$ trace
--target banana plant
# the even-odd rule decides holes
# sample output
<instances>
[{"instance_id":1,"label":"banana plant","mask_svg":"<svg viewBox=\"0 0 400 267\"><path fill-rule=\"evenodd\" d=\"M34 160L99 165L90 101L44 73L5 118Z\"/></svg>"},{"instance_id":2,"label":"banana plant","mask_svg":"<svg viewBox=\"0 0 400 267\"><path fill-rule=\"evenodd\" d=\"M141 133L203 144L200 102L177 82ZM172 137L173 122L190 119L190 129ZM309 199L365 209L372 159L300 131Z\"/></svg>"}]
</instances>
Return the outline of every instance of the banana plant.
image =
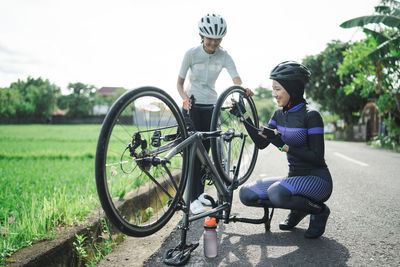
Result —
<instances>
[{"instance_id":1,"label":"banana plant","mask_svg":"<svg viewBox=\"0 0 400 267\"><path fill-rule=\"evenodd\" d=\"M380 14L359 17L351 19L342 23L339 27L346 28L359 27L363 27L363 31L368 35L370 35L374 37L378 44L377 48L368 55L375 60L379 58L385 62L385 59L389 60L393 60L392 49L393 48L398 51L400 46L400 1L391 1L383 1L384 3L388 2L389 6L385 5L376 6L375 11ZM378 25L383 24L391 29L387 31L375 31L364 27L370 24ZM398 60L399 57L398 52L395 56Z\"/></svg>"},{"instance_id":2,"label":"banana plant","mask_svg":"<svg viewBox=\"0 0 400 267\"><path fill-rule=\"evenodd\" d=\"M375 15L357 17L344 22L340 26L344 28L362 27L364 32L368 38L364 40L364 44L368 44L371 38L375 41L373 49L362 58L357 59L358 65L357 78L350 85L359 84L365 85L364 81L371 81L369 76L373 73L376 79L373 88L378 97L377 104L383 115L384 120L384 124L387 128L389 135L400 143L400 126L398 122L400 119L400 25L400 2L395 0L381 0L381 4L375 7ZM371 92L371 85L369 89L363 89L367 92ZM359 42L358 46L362 46L363 42ZM356 51L357 47L355 45L353 51ZM343 66L344 71L347 68ZM370 68L375 69L372 72ZM350 60L352 55L349 55Z\"/></svg>"}]
</instances>

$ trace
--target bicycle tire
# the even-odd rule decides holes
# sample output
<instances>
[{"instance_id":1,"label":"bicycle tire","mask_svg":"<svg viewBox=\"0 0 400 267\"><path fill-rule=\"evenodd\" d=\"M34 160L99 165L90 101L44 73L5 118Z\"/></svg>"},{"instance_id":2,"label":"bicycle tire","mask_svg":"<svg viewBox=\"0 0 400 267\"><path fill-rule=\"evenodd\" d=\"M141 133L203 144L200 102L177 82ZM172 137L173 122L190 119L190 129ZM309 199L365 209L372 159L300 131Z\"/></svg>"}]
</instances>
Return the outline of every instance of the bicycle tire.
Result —
<instances>
[{"instance_id":1,"label":"bicycle tire","mask_svg":"<svg viewBox=\"0 0 400 267\"><path fill-rule=\"evenodd\" d=\"M165 91L154 87L142 87L127 92L120 97L113 105L104 120L99 136L96 153L95 164L95 174L97 190L102 207L107 217L121 232L130 236L141 237L151 235L163 227L170 219L175 211L177 203L181 198L184 191L187 174L188 152L186 148L171 159L172 174L174 178L170 178L168 171L160 164L155 166L147 160L150 158L155 159L160 158L173 149L181 141L185 139L188 135L182 114L175 102ZM155 130L161 131L156 135ZM153 179L148 174L152 175Z\"/></svg>"},{"instance_id":2,"label":"bicycle tire","mask_svg":"<svg viewBox=\"0 0 400 267\"><path fill-rule=\"evenodd\" d=\"M257 128L259 127L259 120L257 110L252 98L246 96L245 89L240 86L232 86L227 89L219 96L213 112L211 123L211 131L220 130L224 132L230 129L234 129L237 134L241 133L248 134L243 124L239 119L239 118L229 112L229 108L232 102L232 98L238 101L239 96L243 97L245 104L247 113L250 117ZM234 168L237 161L238 151L240 151L241 139L237 138L232 140L230 149L229 144L221 137L211 139L212 158L218 173L228 185L232 182ZM243 184L250 176L254 169L258 155L258 149L249 136L246 137L244 150L238 178L238 185Z\"/></svg>"}]
</instances>

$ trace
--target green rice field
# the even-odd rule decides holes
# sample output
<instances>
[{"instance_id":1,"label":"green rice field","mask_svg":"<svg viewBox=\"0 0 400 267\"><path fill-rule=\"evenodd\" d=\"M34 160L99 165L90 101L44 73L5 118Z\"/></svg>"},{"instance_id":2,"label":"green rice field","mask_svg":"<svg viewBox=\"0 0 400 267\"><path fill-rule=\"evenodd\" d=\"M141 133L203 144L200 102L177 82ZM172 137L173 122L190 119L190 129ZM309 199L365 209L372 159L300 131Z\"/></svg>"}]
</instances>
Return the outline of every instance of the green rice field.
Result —
<instances>
[{"instance_id":1,"label":"green rice field","mask_svg":"<svg viewBox=\"0 0 400 267\"><path fill-rule=\"evenodd\" d=\"M101 125L0 125L0 226L1 238L0 247L1 263L13 252L38 240L55 237L58 228L78 223L94 208L99 205L95 183L94 172L94 163L97 140Z\"/></svg>"}]
</instances>

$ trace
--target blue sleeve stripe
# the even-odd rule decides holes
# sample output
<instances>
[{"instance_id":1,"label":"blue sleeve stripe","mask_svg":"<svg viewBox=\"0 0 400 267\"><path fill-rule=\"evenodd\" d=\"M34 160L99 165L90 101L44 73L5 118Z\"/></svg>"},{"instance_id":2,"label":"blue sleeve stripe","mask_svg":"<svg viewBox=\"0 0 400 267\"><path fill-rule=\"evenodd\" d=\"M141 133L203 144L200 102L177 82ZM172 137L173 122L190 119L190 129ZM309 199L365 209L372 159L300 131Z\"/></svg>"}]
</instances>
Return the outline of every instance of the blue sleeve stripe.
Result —
<instances>
[{"instance_id":1,"label":"blue sleeve stripe","mask_svg":"<svg viewBox=\"0 0 400 267\"><path fill-rule=\"evenodd\" d=\"M323 134L324 132L324 128L322 127L316 127L308 129L308 133L309 135L312 134Z\"/></svg>"},{"instance_id":2,"label":"blue sleeve stripe","mask_svg":"<svg viewBox=\"0 0 400 267\"><path fill-rule=\"evenodd\" d=\"M275 121L271 119L270 119L269 123L267 124L272 125L276 127L277 126L276 121Z\"/></svg>"}]
</instances>

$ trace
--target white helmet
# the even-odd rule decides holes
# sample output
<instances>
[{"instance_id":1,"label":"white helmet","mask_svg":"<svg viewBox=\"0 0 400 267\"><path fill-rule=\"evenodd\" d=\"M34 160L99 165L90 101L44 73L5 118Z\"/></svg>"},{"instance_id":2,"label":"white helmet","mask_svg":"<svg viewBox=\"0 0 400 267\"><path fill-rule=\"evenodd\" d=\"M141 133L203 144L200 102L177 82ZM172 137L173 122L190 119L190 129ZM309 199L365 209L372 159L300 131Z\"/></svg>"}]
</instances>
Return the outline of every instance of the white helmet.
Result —
<instances>
[{"instance_id":1,"label":"white helmet","mask_svg":"<svg viewBox=\"0 0 400 267\"><path fill-rule=\"evenodd\" d=\"M208 38L217 39L221 38L225 36L227 30L227 26L225 21L220 15L212 14L207 14L206 16L202 17L198 24L200 34Z\"/></svg>"}]
</instances>

